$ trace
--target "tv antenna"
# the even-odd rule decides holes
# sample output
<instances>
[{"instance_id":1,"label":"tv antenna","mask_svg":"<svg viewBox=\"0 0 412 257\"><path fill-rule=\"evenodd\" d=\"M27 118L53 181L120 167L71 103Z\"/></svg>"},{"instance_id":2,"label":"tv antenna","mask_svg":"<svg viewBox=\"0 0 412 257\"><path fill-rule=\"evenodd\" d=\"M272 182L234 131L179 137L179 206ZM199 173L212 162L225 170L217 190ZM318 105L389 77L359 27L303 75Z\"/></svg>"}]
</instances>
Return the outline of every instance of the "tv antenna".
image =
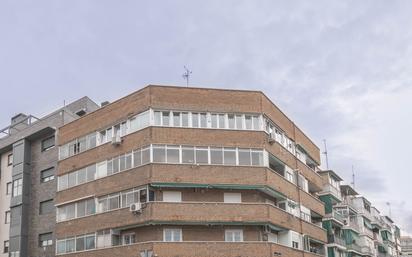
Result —
<instances>
[{"instance_id":1,"label":"tv antenna","mask_svg":"<svg viewBox=\"0 0 412 257\"><path fill-rule=\"evenodd\" d=\"M189 80L191 73L192 75L192 71L190 71L185 65L184 67L185 71L182 76L186 81L187 88L189 84Z\"/></svg>"},{"instance_id":2,"label":"tv antenna","mask_svg":"<svg viewBox=\"0 0 412 257\"><path fill-rule=\"evenodd\" d=\"M392 215L391 210L391 203L390 202L386 202L386 205L388 205L389 211L389 217L391 218Z\"/></svg>"},{"instance_id":3,"label":"tv antenna","mask_svg":"<svg viewBox=\"0 0 412 257\"><path fill-rule=\"evenodd\" d=\"M326 165L326 169L329 170L328 155L326 140L327 139L323 139L324 145L324 150L323 154L325 155Z\"/></svg>"}]
</instances>

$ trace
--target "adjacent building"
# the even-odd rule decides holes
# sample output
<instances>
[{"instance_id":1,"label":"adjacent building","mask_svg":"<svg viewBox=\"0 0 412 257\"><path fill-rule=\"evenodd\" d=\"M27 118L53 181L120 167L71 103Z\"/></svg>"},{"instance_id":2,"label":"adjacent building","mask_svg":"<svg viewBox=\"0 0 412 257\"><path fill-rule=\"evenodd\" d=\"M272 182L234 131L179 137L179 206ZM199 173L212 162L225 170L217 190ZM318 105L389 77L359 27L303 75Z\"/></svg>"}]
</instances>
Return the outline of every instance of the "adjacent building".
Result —
<instances>
[{"instance_id":1,"label":"adjacent building","mask_svg":"<svg viewBox=\"0 0 412 257\"><path fill-rule=\"evenodd\" d=\"M402 236L400 241L401 243L401 247L403 257L404 256L412 256L412 237L408 236Z\"/></svg>"},{"instance_id":2,"label":"adjacent building","mask_svg":"<svg viewBox=\"0 0 412 257\"><path fill-rule=\"evenodd\" d=\"M55 250L54 243L54 233L56 221L54 201L57 185L55 178L58 159L58 149L55 145L56 133L59 127L97 109L97 105L86 97L74 102L40 119L30 115L19 114L11 118L11 124L0 131L2 135L0 139L0 212L1 219L0 226L0 257L54 256Z\"/></svg>"},{"instance_id":3,"label":"adjacent building","mask_svg":"<svg viewBox=\"0 0 412 257\"><path fill-rule=\"evenodd\" d=\"M381 215L378 209L372 206L371 202L364 197L359 195L350 185L341 185L342 180L333 170L327 170L318 172L323 178L325 182L323 190L319 194L321 199L325 205L325 216L323 220L323 226L327 230L328 238L327 247L328 257L359 257L363 256L376 257L389 257L400 256L401 251L400 244L400 230L394 223L390 217Z\"/></svg>"}]
</instances>

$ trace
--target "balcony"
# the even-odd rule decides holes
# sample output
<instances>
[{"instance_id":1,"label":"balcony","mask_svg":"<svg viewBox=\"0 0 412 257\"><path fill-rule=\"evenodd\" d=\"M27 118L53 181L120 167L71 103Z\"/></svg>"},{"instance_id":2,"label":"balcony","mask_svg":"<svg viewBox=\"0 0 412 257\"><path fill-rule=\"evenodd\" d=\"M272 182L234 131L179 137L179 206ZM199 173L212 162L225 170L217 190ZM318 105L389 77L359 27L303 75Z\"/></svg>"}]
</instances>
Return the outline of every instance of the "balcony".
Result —
<instances>
[{"instance_id":1,"label":"balcony","mask_svg":"<svg viewBox=\"0 0 412 257\"><path fill-rule=\"evenodd\" d=\"M337 244L341 246L346 247L346 243L345 239L342 238L338 236L333 234L334 235L328 235L328 244Z\"/></svg>"},{"instance_id":2,"label":"balcony","mask_svg":"<svg viewBox=\"0 0 412 257\"><path fill-rule=\"evenodd\" d=\"M350 244L346 245L348 251L355 251L359 253L363 253L362 252L361 246L351 243L353 244Z\"/></svg>"},{"instance_id":3,"label":"balcony","mask_svg":"<svg viewBox=\"0 0 412 257\"><path fill-rule=\"evenodd\" d=\"M270 223L284 229L289 229L309 235L313 238L321 241L326 242L326 235L325 230L313 224L301 220L273 205L261 203L243 203L239 204L219 203L197 202L181 202L177 203L159 202L149 202L140 215L136 215L130 212L128 208L124 208L58 223L56 227L56 237L65 237L82 233L92 233L97 230L122 227L140 224L177 224L181 223L202 224L206 223L213 224L223 224L227 223L236 224L263 224Z\"/></svg>"},{"instance_id":4,"label":"balcony","mask_svg":"<svg viewBox=\"0 0 412 257\"><path fill-rule=\"evenodd\" d=\"M342 201L342 197L341 194L340 189L339 189L335 187L330 184L326 184L323 189L321 193L320 191L320 194L325 194L325 193L333 195L334 197L341 201Z\"/></svg>"},{"instance_id":5,"label":"balcony","mask_svg":"<svg viewBox=\"0 0 412 257\"><path fill-rule=\"evenodd\" d=\"M332 211L332 213L329 213L325 215L325 218L332 218L342 223L344 223L344 219L345 220L343 216L339 213L335 211Z\"/></svg>"},{"instance_id":6,"label":"balcony","mask_svg":"<svg viewBox=\"0 0 412 257\"><path fill-rule=\"evenodd\" d=\"M374 254L372 250L369 246L362 246L361 249L361 253L368 256L374 256Z\"/></svg>"},{"instance_id":7,"label":"balcony","mask_svg":"<svg viewBox=\"0 0 412 257\"><path fill-rule=\"evenodd\" d=\"M90 257L88 256L144 256L145 251L152 253L152 256L171 257L177 256L182 257L204 256L223 257L254 256L277 256L298 257L302 257L303 251L284 246L279 244L264 242L228 242L209 241L205 242L149 242L139 243L123 246L111 247L102 249L92 250L68 254L62 256ZM325 256L308 252L304 252L305 257Z\"/></svg>"},{"instance_id":8,"label":"balcony","mask_svg":"<svg viewBox=\"0 0 412 257\"><path fill-rule=\"evenodd\" d=\"M344 228L347 229L349 228L354 230L358 232L361 232L362 231L360 227L356 221L351 220L347 218L346 220L345 218L344 224L345 224Z\"/></svg>"}]
</instances>

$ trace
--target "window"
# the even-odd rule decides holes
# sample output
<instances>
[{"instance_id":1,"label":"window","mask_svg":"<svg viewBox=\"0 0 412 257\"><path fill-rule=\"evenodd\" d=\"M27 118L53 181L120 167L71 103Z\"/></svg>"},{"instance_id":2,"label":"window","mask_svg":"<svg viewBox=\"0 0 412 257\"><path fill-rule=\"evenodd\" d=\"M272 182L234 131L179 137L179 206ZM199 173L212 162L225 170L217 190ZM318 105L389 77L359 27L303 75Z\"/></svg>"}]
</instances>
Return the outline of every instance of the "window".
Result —
<instances>
[{"instance_id":1,"label":"window","mask_svg":"<svg viewBox=\"0 0 412 257\"><path fill-rule=\"evenodd\" d=\"M195 162L194 153L194 147L182 147L182 163L187 163L191 164Z\"/></svg>"},{"instance_id":2,"label":"window","mask_svg":"<svg viewBox=\"0 0 412 257\"><path fill-rule=\"evenodd\" d=\"M182 127L188 127L189 125L189 114L187 112L183 112L182 114L181 112L182 123Z\"/></svg>"},{"instance_id":3,"label":"window","mask_svg":"<svg viewBox=\"0 0 412 257\"><path fill-rule=\"evenodd\" d=\"M41 215L51 213L54 211L54 204L53 199L45 201L41 202L40 201L39 214Z\"/></svg>"},{"instance_id":4,"label":"window","mask_svg":"<svg viewBox=\"0 0 412 257\"><path fill-rule=\"evenodd\" d=\"M224 193L224 202L227 203L241 203L241 193Z\"/></svg>"},{"instance_id":5,"label":"window","mask_svg":"<svg viewBox=\"0 0 412 257\"><path fill-rule=\"evenodd\" d=\"M135 243L135 233L126 233L128 234L124 234L122 238L122 243L123 245L127 245Z\"/></svg>"},{"instance_id":6,"label":"window","mask_svg":"<svg viewBox=\"0 0 412 257\"><path fill-rule=\"evenodd\" d=\"M45 170L41 171L41 183L44 183L49 181L54 180L54 167L50 167L52 168L49 168Z\"/></svg>"},{"instance_id":7,"label":"window","mask_svg":"<svg viewBox=\"0 0 412 257\"><path fill-rule=\"evenodd\" d=\"M9 224L10 222L10 211L6 211L5 214L5 224Z\"/></svg>"},{"instance_id":8,"label":"window","mask_svg":"<svg viewBox=\"0 0 412 257\"><path fill-rule=\"evenodd\" d=\"M211 164L223 164L223 149L221 148L211 148L210 150L211 160Z\"/></svg>"},{"instance_id":9,"label":"window","mask_svg":"<svg viewBox=\"0 0 412 257\"><path fill-rule=\"evenodd\" d=\"M206 147L196 147L196 163L199 164L208 164L208 148Z\"/></svg>"},{"instance_id":10,"label":"window","mask_svg":"<svg viewBox=\"0 0 412 257\"><path fill-rule=\"evenodd\" d=\"M163 201L166 202L181 202L182 200L182 196L181 192L177 191L163 191Z\"/></svg>"},{"instance_id":11,"label":"window","mask_svg":"<svg viewBox=\"0 0 412 257\"><path fill-rule=\"evenodd\" d=\"M242 115L236 115L235 117L236 125L236 129L243 129L243 122Z\"/></svg>"},{"instance_id":12,"label":"window","mask_svg":"<svg viewBox=\"0 0 412 257\"><path fill-rule=\"evenodd\" d=\"M181 118L180 120L181 113L179 112L173 112L173 126L178 127L182 126L181 125Z\"/></svg>"},{"instance_id":13,"label":"window","mask_svg":"<svg viewBox=\"0 0 412 257\"><path fill-rule=\"evenodd\" d=\"M292 247L298 249L299 249L299 243L295 241L292 241Z\"/></svg>"},{"instance_id":14,"label":"window","mask_svg":"<svg viewBox=\"0 0 412 257\"><path fill-rule=\"evenodd\" d=\"M7 160L7 165L10 166L13 164L13 154L9 154Z\"/></svg>"},{"instance_id":15,"label":"window","mask_svg":"<svg viewBox=\"0 0 412 257\"><path fill-rule=\"evenodd\" d=\"M168 242L178 242L182 241L182 230L180 229L164 229L163 232L163 241Z\"/></svg>"},{"instance_id":16,"label":"window","mask_svg":"<svg viewBox=\"0 0 412 257\"><path fill-rule=\"evenodd\" d=\"M50 231L49 233L39 234L39 246L42 247L51 246L53 243L52 237L52 233Z\"/></svg>"},{"instance_id":17,"label":"window","mask_svg":"<svg viewBox=\"0 0 412 257\"><path fill-rule=\"evenodd\" d=\"M250 130L251 130L253 126L252 127L253 122L252 121L252 117L249 115L245 115L245 129Z\"/></svg>"},{"instance_id":18,"label":"window","mask_svg":"<svg viewBox=\"0 0 412 257\"><path fill-rule=\"evenodd\" d=\"M224 148L224 164L227 165L236 165L236 149L234 148Z\"/></svg>"},{"instance_id":19,"label":"window","mask_svg":"<svg viewBox=\"0 0 412 257\"><path fill-rule=\"evenodd\" d=\"M14 197L19 196L22 194L22 178L20 178L13 181L13 192L12 196Z\"/></svg>"},{"instance_id":20,"label":"window","mask_svg":"<svg viewBox=\"0 0 412 257\"><path fill-rule=\"evenodd\" d=\"M228 242L243 242L243 230L239 229L227 229L229 230L225 230L225 241Z\"/></svg>"},{"instance_id":21,"label":"window","mask_svg":"<svg viewBox=\"0 0 412 257\"><path fill-rule=\"evenodd\" d=\"M58 189L59 191L62 190L66 189L68 186L68 176L67 174L59 177L58 178Z\"/></svg>"},{"instance_id":22,"label":"window","mask_svg":"<svg viewBox=\"0 0 412 257\"><path fill-rule=\"evenodd\" d=\"M234 129L235 127L235 116L232 114L228 114L228 125L229 129Z\"/></svg>"},{"instance_id":23,"label":"window","mask_svg":"<svg viewBox=\"0 0 412 257\"><path fill-rule=\"evenodd\" d=\"M180 156L179 146L169 146L168 144L166 152L167 154L167 163L179 163L180 161Z\"/></svg>"},{"instance_id":24,"label":"window","mask_svg":"<svg viewBox=\"0 0 412 257\"><path fill-rule=\"evenodd\" d=\"M251 164L251 159L250 150L248 149L239 149L238 153L239 161L239 165L245 165L250 166Z\"/></svg>"},{"instance_id":25,"label":"window","mask_svg":"<svg viewBox=\"0 0 412 257\"><path fill-rule=\"evenodd\" d=\"M102 230L97 232L97 248L109 247L112 246L111 243L111 230L109 229L105 230Z\"/></svg>"},{"instance_id":26,"label":"window","mask_svg":"<svg viewBox=\"0 0 412 257\"><path fill-rule=\"evenodd\" d=\"M54 147L55 143L55 137L54 135L52 136L47 138L43 140L42 139L41 146L41 152L46 151Z\"/></svg>"},{"instance_id":27,"label":"window","mask_svg":"<svg viewBox=\"0 0 412 257\"><path fill-rule=\"evenodd\" d=\"M8 253L9 251L9 241L4 241L3 252L4 253Z\"/></svg>"},{"instance_id":28,"label":"window","mask_svg":"<svg viewBox=\"0 0 412 257\"><path fill-rule=\"evenodd\" d=\"M6 195L10 195L12 191L12 182L8 182L6 185Z\"/></svg>"}]
</instances>

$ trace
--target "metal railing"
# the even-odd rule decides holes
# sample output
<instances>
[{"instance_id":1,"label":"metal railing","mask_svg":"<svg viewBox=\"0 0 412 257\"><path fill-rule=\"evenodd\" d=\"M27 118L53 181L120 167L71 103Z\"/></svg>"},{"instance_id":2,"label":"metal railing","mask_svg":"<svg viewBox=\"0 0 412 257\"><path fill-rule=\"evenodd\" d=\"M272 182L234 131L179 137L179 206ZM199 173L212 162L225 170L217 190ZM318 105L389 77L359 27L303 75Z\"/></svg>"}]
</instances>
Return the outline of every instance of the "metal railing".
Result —
<instances>
[{"instance_id":1,"label":"metal railing","mask_svg":"<svg viewBox=\"0 0 412 257\"><path fill-rule=\"evenodd\" d=\"M335 187L330 184L326 184L328 185L325 185L323 192L330 193L336 197L337 199L342 200L342 198L341 193L339 189Z\"/></svg>"},{"instance_id":2,"label":"metal railing","mask_svg":"<svg viewBox=\"0 0 412 257\"><path fill-rule=\"evenodd\" d=\"M347 249L350 250L356 251L360 253L362 253L362 251L361 246L360 246L356 244L353 243L351 244L346 245Z\"/></svg>"},{"instance_id":3,"label":"metal railing","mask_svg":"<svg viewBox=\"0 0 412 257\"><path fill-rule=\"evenodd\" d=\"M330 244L334 244L332 243L338 244L342 246L346 246L346 241L342 238L336 235L332 234L333 235L328 235L327 237L329 245Z\"/></svg>"},{"instance_id":4,"label":"metal railing","mask_svg":"<svg viewBox=\"0 0 412 257\"><path fill-rule=\"evenodd\" d=\"M333 218L341 222L342 223L344 223L344 219L345 220L343 216L339 213L334 210L335 211L330 212L332 213L325 214L325 217L328 218Z\"/></svg>"}]
</instances>

